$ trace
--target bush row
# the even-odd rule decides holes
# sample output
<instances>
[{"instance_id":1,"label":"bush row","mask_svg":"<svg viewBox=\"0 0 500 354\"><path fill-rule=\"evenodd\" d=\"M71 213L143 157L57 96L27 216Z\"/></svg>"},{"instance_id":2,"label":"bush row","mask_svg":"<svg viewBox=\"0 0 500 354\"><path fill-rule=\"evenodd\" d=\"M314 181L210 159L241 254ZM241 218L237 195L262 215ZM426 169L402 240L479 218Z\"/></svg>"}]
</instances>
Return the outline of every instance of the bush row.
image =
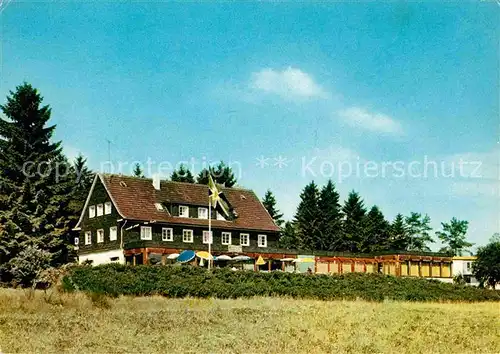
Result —
<instances>
[{"instance_id":1,"label":"bush row","mask_svg":"<svg viewBox=\"0 0 500 354\"><path fill-rule=\"evenodd\" d=\"M362 299L372 301L394 300L417 301L500 301L500 293L496 291L440 282L436 280L397 277L380 274L351 273L340 275L312 275L277 272L264 273L249 271L233 271L229 269L216 269L209 271L203 268L186 266L132 266L112 264L99 266L78 266L71 269L63 279L62 284L64 290L69 291L78 290L111 296L126 295L144 296L151 295L161 295L169 297L201 297L232 298L262 296L289 296L297 298L305 298L326 300L341 299Z\"/></svg>"}]
</instances>

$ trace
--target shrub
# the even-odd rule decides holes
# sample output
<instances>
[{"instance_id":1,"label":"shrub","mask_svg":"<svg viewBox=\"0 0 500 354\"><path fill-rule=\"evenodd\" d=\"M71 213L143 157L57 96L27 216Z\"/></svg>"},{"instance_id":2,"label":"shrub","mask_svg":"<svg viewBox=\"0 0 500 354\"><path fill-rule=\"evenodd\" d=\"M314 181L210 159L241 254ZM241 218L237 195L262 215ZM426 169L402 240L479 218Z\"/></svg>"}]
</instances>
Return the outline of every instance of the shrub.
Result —
<instances>
[{"instance_id":1,"label":"shrub","mask_svg":"<svg viewBox=\"0 0 500 354\"><path fill-rule=\"evenodd\" d=\"M413 301L500 301L500 293L496 291L471 287L467 287L419 278L403 278L380 274L353 273L338 275L308 275L280 272L262 273L250 271L233 271L229 269L216 269L209 271L203 268L184 266L156 266L146 265L134 266L114 264L93 267L79 266L71 268L62 281L62 288L67 291L81 290L91 293L115 297L121 295L145 296L158 294L169 297L199 297L234 298L260 296L285 296L326 300L339 299L362 299L370 301L396 300Z\"/></svg>"}]
</instances>

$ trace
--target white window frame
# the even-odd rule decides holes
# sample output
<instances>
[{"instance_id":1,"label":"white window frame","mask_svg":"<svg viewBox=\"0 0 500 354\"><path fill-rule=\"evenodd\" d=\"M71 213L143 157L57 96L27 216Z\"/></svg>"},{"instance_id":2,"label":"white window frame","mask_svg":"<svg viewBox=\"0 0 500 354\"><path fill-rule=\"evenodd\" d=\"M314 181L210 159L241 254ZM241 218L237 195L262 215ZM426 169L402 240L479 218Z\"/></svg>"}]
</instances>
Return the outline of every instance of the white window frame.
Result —
<instances>
[{"instance_id":1,"label":"white window frame","mask_svg":"<svg viewBox=\"0 0 500 354\"><path fill-rule=\"evenodd\" d=\"M183 229L182 237L182 241L185 243L193 243L194 241L194 239L193 230L189 229ZM189 238L186 238L186 235L189 235Z\"/></svg>"},{"instance_id":2,"label":"white window frame","mask_svg":"<svg viewBox=\"0 0 500 354\"><path fill-rule=\"evenodd\" d=\"M258 237L257 242L257 246L259 247L263 247L263 248L267 247L267 235L265 234L259 234ZM264 242L261 242L262 241Z\"/></svg>"},{"instance_id":3,"label":"white window frame","mask_svg":"<svg viewBox=\"0 0 500 354\"><path fill-rule=\"evenodd\" d=\"M140 239L143 240L152 240L152 227L150 226L141 226L140 233Z\"/></svg>"},{"instance_id":4,"label":"white window frame","mask_svg":"<svg viewBox=\"0 0 500 354\"><path fill-rule=\"evenodd\" d=\"M231 232L222 232L221 237L221 241L222 245L231 245ZM225 237L227 237L227 241L225 241Z\"/></svg>"},{"instance_id":5,"label":"white window frame","mask_svg":"<svg viewBox=\"0 0 500 354\"><path fill-rule=\"evenodd\" d=\"M97 243L103 243L104 241L105 236L104 229L98 229L97 232Z\"/></svg>"},{"instance_id":6,"label":"white window frame","mask_svg":"<svg viewBox=\"0 0 500 354\"><path fill-rule=\"evenodd\" d=\"M74 240L74 245L77 246L79 245L79 237L75 237Z\"/></svg>"},{"instance_id":7,"label":"white window frame","mask_svg":"<svg viewBox=\"0 0 500 354\"><path fill-rule=\"evenodd\" d=\"M98 217L103 215L104 213L104 206L101 202L101 204L97 204L96 211L96 216Z\"/></svg>"},{"instance_id":8,"label":"white window frame","mask_svg":"<svg viewBox=\"0 0 500 354\"><path fill-rule=\"evenodd\" d=\"M179 205L179 217L188 218L189 218L189 207L184 205ZM181 209L183 210L187 210L187 213L181 213Z\"/></svg>"},{"instance_id":9,"label":"white window frame","mask_svg":"<svg viewBox=\"0 0 500 354\"><path fill-rule=\"evenodd\" d=\"M208 208L204 207L199 207L198 210L198 218L201 219L208 219ZM203 211L204 216L201 216L200 210L201 211Z\"/></svg>"},{"instance_id":10,"label":"white window frame","mask_svg":"<svg viewBox=\"0 0 500 354\"><path fill-rule=\"evenodd\" d=\"M225 217L221 214L218 212L216 212L216 219L222 221L226 221Z\"/></svg>"},{"instance_id":11,"label":"white window frame","mask_svg":"<svg viewBox=\"0 0 500 354\"><path fill-rule=\"evenodd\" d=\"M112 241L116 241L117 239L117 228L116 226L112 226L111 228L110 226L109 240Z\"/></svg>"},{"instance_id":12,"label":"white window frame","mask_svg":"<svg viewBox=\"0 0 500 354\"><path fill-rule=\"evenodd\" d=\"M240 245L243 246L250 246L250 235L247 233L240 233ZM245 243L241 242L243 241L243 237L246 237L246 241Z\"/></svg>"},{"instance_id":13,"label":"white window frame","mask_svg":"<svg viewBox=\"0 0 500 354\"><path fill-rule=\"evenodd\" d=\"M203 244L212 244L213 242L213 233L212 231L204 230L202 236L203 236L202 238Z\"/></svg>"},{"instance_id":14,"label":"white window frame","mask_svg":"<svg viewBox=\"0 0 500 354\"><path fill-rule=\"evenodd\" d=\"M96 215L96 209L95 205L91 205L90 207L89 205L89 218L94 218Z\"/></svg>"},{"instance_id":15,"label":"white window frame","mask_svg":"<svg viewBox=\"0 0 500 354\"><path fill-rule=\"evenodd\" d=\"M92 235L91 231L86 231L85 234L85 245L91 245L92 243Z\"/></svg>"},{"instance_id":16,"label":"white window frame","mask_svg":"<svg viewBox=\"0 0 500 354\"><path fill-rule=\"evenodd\" d=\"M162 241L166 241L171 242L173 241L173 229L171 228L162 228Z\"/></svg>"},{"instance_id":17,"label":"white window frame","mask_svg":"<svg viewBox=\"0 0 500 354\"><path fill-rule=\"evenodd\" d=\"M112 212L112 203L110 202L105 202L104 205L104 214L107 215L111 214Z\"/></svg>"}]
</instances>

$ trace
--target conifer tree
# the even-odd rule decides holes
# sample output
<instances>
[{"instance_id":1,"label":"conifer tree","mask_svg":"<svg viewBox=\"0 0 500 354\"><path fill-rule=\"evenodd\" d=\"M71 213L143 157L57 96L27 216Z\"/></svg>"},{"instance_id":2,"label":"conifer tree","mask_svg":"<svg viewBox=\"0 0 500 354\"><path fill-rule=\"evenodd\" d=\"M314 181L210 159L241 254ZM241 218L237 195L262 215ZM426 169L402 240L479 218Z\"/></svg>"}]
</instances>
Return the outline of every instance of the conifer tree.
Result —
<instances>
[{"instance_id":1,"label":"conifer tree","mask_svg":"<svg viewBox=\"0 0 500 354\"><path fill-rule=\"evenodd\" d=\"M316 184L313 181L304 188L300 196L301 200L297 209L294 222L296 227L297 240L299 248L307 250L314 250L320 239L320 228L319 226L321 218L320 211L318 204L319 196L319 192Z\"/></svg>"},{"instance_id":2,"label":"conifer tree","mask_svg":"<svg viewBox=\"0 0 500 354\"><path fill-rule=\"evenodd\" d=\"M359 251L363 253L374 252L386 250L389 248L389 232L390 224L385 219L384 215L377 206L373 206L365 217L363 237L358 247Z\"/></svg>"},{"instance_id":3,"label":"conifer tree","mask_svg":"<svg viewBox=\"0 0 500 354\"><path fill-rule=\"evenodd\" d=\"M142 169L139 163L136 163L134 167L133 174L135 177L144 178L143 170Z\"/></svg>"},{"instance_id":4,"label":"conifer tree","mask_svg":"<svg viewBox=\"0 0 500 354\"><path fill-rule=\"evenodd\" d=\"M431 251L427 244L434 242L432 238L429 233L432 229L429 225L430 223L430 217L427 215L422 215L419 213L413 212L405 218L405 222L408 239L408 243L407 250L414 251L424 252L425 251Z\"/></svg>"},{"instance_id":5,"label":"conifer tree","mask_svg":"<svg viewBox=\"0 0 500 354\"><path fill-rule=\"evenodd\" d=\"M315 245L317 249L334 251L332 250L340 250L342 247L342 215L341 206L339 202L339 193L335 190L335 186L330 179L325 186L321 190L319 197L318 205L321 213L321 218L319 226L321 235L319 244Z\"/></svg>"},{"instance_id":6,"label":"conifer tree","mask_svg":"<svg viewBox=\"0 0 500 354\"><path fill-rule=\"evenodd\" d=\"M181 163L178 170L174 170L171 176L171 180L177 182L195 183L194 177L193 176L191 172L187 167L182 164Z\"/></svg>"},{"instance_id":7,"label":"conifer tree","mask_svg":"<svg viewBox=\"0 0 500 354\"><path fill-rule=\"evenodd\" d=\"M51 254L51 265L58 265L65 261L70 248L68 243L69 225L67 218L67 208L71 194L71 186L68 182L68 174L59 172L60 166L67 166L67 162L62 153L60 143L51 141L55 126L47 126L52 111L48 105L42 106L42 96L31 85L24 83L16 88L15 92L11 91L6 103L0 107L6 118L0 118L0 278L7 279L12 266L11 260L18 256L21 251L29 246L34 246Z\"/></svg>"},{"instance_id":8,"label":"conifer tree","mask_svg":"<svg viewBox=\"0 0 500 354\"><path fill-rule=\"evenodd\" d=\"M287 221L284 226L282 230L281 235L279 239L278 244L280 248L292 249L296 249L299 248L299 243L297 239L296 225L293 222Z\"/></svg>"},{"instance_id":9,"label":"conifer tree","mask_svg":"<svg viewBox=\"0 0 500 354\"><path fill-rule=\"evenodd\" d=\"M203 169L198 175L197 178L196 183L201 184L208 184L208 173L212 173L212 177L216 182L216 183L220 184L226 187L232 187L236 184L237 180L231 168L222 161L215 167L211 166L207 169Z\"/></svg>"},{"instance_id":10,"label":"conifer tree","mask_svg":"<svg viewBox=\"0 0 500 354\"><path fill-rule=\"evenodd\" d=\"M283 224L284 220L282 219L283 215L276 207L277 202L276 201L275 197L269 188L266 192L262 202L264 206L276 224L277 226L281 227Z\"/></svg>"},{"instance_id":11,"label":"conifer tree","mask_svg":"<svg viewBox=\"0 0 500 354\"><path fill-rule=\"evenodd\" d=\"M343 240L342 250L352 252L358 252L358 245L360 241L364 236L363 220L366 213L363 201L355 191L351 191L342 209L344 215L343 230L344 239Z\"/></svg>"},{"instance_id":12,"label":"conifer tree","mask_svg":"<svg viewBox=\"0 0 500 354\"><path fill-rule=\"evenodd\" d=\"M395 218L390 227L390 233L389 245L388 247L390 250L399 251L407 250L409 243L403 215L398 213Z\"/></svg>"}]
</instances>

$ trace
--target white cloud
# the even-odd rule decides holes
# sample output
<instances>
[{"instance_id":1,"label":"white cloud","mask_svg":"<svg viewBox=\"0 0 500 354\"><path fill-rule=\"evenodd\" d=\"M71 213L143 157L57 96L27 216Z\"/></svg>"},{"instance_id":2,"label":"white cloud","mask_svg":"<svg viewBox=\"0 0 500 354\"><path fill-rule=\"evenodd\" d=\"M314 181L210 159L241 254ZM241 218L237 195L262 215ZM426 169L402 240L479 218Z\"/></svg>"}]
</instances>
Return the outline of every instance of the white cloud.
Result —
<instances>
[{"instance_id":1,"label":"white cloud","mask_svg":"<svg viewBox=\"0 0 500 354\"><path fill-rule=\"evenodd\" d=\"M270 93L276 94L284 98L311 98L315 97L324 98L328 96L328 95L314 80L310 75L296 68L289 67L283 71L275 70L269 68L261 70L252 74L252 78L250 84L250 88Z\"/></svg>"},{"instance_id":2,"label":"white cloud","mask_svg":"<svg viewBox=\"0 0 500 354\"><path fill-rule=\"evenodd\" d=\"M338 112L339 116L347 122L351 126L372 131L393 134L402 134L403 130L401 124L392 118L386 115L378 113L372 113L362 108L356 107L351 107Z\"/></svg>"}]
</instances>

